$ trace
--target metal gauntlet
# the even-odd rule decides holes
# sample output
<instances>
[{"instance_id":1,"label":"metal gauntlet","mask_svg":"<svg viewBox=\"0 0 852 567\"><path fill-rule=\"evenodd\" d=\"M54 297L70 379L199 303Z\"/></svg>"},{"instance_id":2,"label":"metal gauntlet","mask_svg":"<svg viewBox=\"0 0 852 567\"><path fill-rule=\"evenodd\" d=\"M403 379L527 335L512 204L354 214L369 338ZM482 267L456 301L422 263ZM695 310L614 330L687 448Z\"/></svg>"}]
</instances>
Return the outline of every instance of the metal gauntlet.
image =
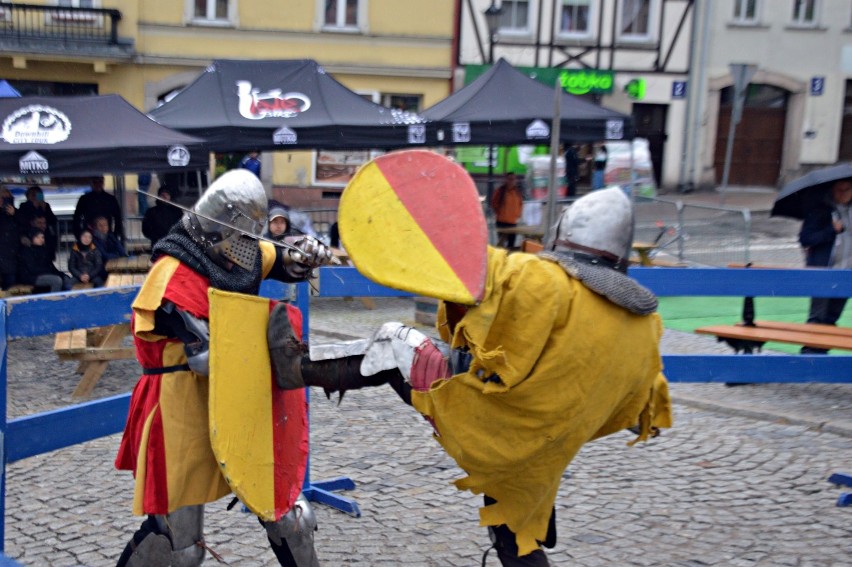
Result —
<instances>
[{"instance_id":1,"label":"metal gauntlet","mask_svg":"<svg viewBox=\"0 0 852 567\"><path fill-rule=\"evenodd\" d=\"M285 237L284 242L292 246L284 251L282 255L284 266L288 276L299 279L306 279L311 276L311 271L320 266L338 263L332 254L330 249L315 238L310 236L299 235Z\"/></svg>"}]
</instances>

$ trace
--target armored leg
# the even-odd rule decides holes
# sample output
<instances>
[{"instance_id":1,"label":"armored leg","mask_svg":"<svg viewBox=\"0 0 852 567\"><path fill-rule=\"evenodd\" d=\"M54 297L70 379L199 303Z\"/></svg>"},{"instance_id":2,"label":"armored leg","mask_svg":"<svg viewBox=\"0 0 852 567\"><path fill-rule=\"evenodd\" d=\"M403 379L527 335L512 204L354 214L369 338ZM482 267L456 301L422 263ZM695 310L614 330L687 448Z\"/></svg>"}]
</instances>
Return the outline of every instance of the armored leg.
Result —
<instances>
[{"instance_id":1,"label":"armored leg","mask_svg":"<svg viewBox=\"0 0 852 567\"><path fill-rule=\"evenodd\" d=\"M498 559L503 567L549 567L550 564L544 551L540 548L529 554L519 557L514 533L505 525L487 527L493 548L497 551ZM539 543L551 549L556 543L555 508L551 513L548 526L548 530L544 541ZM484 494L484 503L488 505L497 502L492 498ZM483 558L483 566L487 556L489 549Z\"/></svg>"},{"instance_id":2,"label":"armored leg","mask_svg":"<svg viewBox=\"0 0 852 567\"><path fill-rule=\"evenodd\" d=\"M196 567L202 563L205 552L203 544L203 505L181 507L168 515L150 515L142 525L125 548L117 563L117 567Z\"/></svg>"},{"instance_id":3,"label":"armored leg","mask_svg":"<svg viewBox=\"0 0 852 567\"><path fill-rule=\"evenodd\" d=\"M314 545L314 532L317 528L316 518L306 498L300 494L291 510L276 522L261 522L265 528L273 551L280 564L286 567L320 567Z\"/></svg>"}]
</instances>

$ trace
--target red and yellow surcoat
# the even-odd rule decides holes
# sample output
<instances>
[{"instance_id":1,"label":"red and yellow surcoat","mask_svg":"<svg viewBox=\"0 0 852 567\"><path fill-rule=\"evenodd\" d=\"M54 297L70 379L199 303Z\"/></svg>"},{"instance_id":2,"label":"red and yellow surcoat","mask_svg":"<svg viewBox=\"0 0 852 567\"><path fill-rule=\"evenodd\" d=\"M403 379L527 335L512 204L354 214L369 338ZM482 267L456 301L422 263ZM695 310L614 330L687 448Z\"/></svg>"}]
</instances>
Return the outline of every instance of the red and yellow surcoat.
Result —
<instances>
[{"instance_id":1,"label":"red and yellow surcoat","mask_svg":"<svg viewBox=\"0 0 852 567\"><path fill-rule=\"evenodd\" d=\"M221 473L211 446L208 418L208 378L188 370L159 374L142 374L132 393L127 423L115 463L118 469L133 471L135 479L133 514L166 514L180 507L214 501L232 492ZM138 361L143 368L160 369L187 363L183 342L154 334L154 313L166 300L198 318L209 319L208 280L173 257L164 256L153 265L132 306L133 312L131 323ZM268 274L275 260L275 248L261 241L263 277ZM301 316L297 309L290 307L290 319L297 336L301 337Z\"/></svg>"}]
</instances>

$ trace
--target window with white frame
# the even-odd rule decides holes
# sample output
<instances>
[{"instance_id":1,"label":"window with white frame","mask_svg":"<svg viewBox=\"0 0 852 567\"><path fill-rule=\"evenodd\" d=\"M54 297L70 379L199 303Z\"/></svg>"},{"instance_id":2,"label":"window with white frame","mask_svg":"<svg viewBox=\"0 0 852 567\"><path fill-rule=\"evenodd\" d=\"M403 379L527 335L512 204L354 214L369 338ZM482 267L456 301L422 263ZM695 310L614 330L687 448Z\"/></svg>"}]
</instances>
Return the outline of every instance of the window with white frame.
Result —
<instances>
[{"instance_id":1,"label":"window with white frame","mask_svg":"<svg viewBox=\"0 0 852 567\"><path fill-rule=\"evenodd\" d=\"M358 29L359 25L359 0L325 0L324 5L324 13L323 26L326 28Z\"/></svg>"},{"instance_id":2,"label":"window with white frame","mask_svg":"<svg viewBox=\"0 0 852 567\"><path fill-rule=\"evenodd\" d=\"M735 0L733 18L734 22L740 24L753 25L758 23L760 12L760 4L759 0Z\"/></svg>"},{"instance_id":3,"label":"window with white frame","mask_svg":"<svg viewBox=\"0 0 852 567\"><path fill-rule=\"evenodd\" d=\"M792 23L797 26L808 27L815 27L818 23L819 0L794 0L793 6Z\"/></svg>"},{"instance_id":4,"label":"window with white frame","mask_svg":"<svg viewBox=\"0 0 852 567\"><path fill-rule=\"evenodd\" d=\"M500 20L499 33L528 33L530 30L530 0L503 0L502 5L502 14Z\"/></svg>"},{"instance_id":5,"label":"window with white frame","mask_svg":"<svg viewBox=\"0 0 852 567\"><path fill-rule=\"evenodd\" d=\"M97 14L89 12L85 13L73 11L59 11L46 14L46 23L50 24L60 22L75 22L96 25L102 24L101 18ZM56 0L57 7L78 8L100 8L100 0Z\"/></svg>"},{"instance_id":6,"label":"window with white frame","mask_svg":"<svg viewBox=\"0 0 852 567\"><path fill-rule=\"evenodd\" d=\"M191 5L190 12L191 20L197 23L228 24L232 21L234 14L234 5L235 0L189 0Z\"/></svg>"},{"instance_id":7,"label":"window with white frame","mask_svg":"<svg viewBox=\"0 0 852 567\"><path fill-rule=\"evenodd\" d=\"M656 19L657 12L656 7L658 0L622 0L620 4L618 29L620 40L633 41L648 41L653 39L656 33Z\"/></svg>"},{"instance_id":8,"label":"window with white frame","mask_svg":"<svg viewBox=\"0 0 852 567\"><path fill-rule=\"evenodd\" d=\"M587 37L591 35L592 17L592 0L562 0L560 8L558 34L563 37Z\"/></svg>"}]
</instances>

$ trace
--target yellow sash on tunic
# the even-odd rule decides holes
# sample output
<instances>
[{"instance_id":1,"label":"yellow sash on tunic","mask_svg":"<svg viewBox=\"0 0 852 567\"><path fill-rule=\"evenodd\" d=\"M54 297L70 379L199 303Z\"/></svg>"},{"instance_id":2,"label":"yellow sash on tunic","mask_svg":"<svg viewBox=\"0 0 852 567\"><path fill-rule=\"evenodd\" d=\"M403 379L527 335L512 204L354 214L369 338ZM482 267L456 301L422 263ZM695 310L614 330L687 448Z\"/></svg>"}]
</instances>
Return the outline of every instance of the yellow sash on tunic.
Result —
<instances>
[{"instance_id":1,"label":"yellow sash on tunic","mask_svg":"<svg viewBox=\"0 0 852 567\"><path fill-rule=\"evenodd\" d=\"M569 277L557 264L526 254L511 254L490 248L486 295L482 303L468 311L449 337L445 305L439 307L437 327L452 348L468 347L474 358L469 371L435 383L429 392L412 394L413 407L434 420L438 432L436 438L468 476L455 482L458 489L490 495L498 503L479 509L482 526L505 524L514 532L522 556L538 548L536 540L543 541L563 471L585 442L638 424L642 425L639 440L647 437L653 427L671 427L671 410L658 347L663 328L658 315L637 316L589 290L580 282ZM495 373L501 381L484 380Z\"/></svg>"}]
</instances>

